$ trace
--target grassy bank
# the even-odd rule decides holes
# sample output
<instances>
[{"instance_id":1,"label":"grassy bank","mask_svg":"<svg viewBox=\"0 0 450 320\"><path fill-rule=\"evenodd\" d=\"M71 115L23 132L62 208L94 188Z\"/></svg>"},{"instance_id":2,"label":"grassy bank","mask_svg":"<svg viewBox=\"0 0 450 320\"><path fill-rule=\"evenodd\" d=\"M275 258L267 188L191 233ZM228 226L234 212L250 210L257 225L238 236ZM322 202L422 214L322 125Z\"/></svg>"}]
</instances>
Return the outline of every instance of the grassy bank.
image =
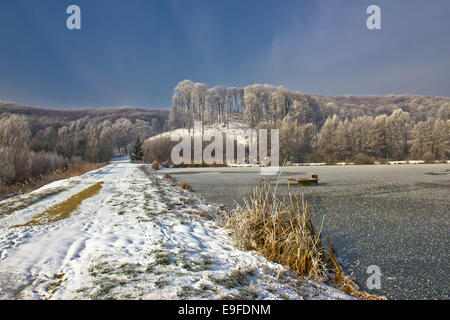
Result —
<instances>
[{"instance_id":1,"label":"grassy bank","mask_svg":"<svg viewBox=\"0 0 450 320\"><path fill-rule=\"evenodd\" d=\"M55 222L56 221L69 218L74 211L78 208L85 199L92 197L99 193L102 187L103 182L99 182L72 196L68 199L59 204L58 204L39 214L34 216L31 220L24 224L13 226L17 227L43 225Z\"/></svg>"},{"instance_id":2,"label":"grassy bank","mask_svg":"<svg viewBox=\"0 0 450 320\"><path fill-rule=\"evenodd\" d=\"M359 290L358 286L348 276L344 275L343 270L338 262L336 252L329 238L325 240L321 237L321 228L315 228L309 209L308 203L302 199L298 198L294 192L289 192L289 197L280 199L270 187L269 183L260 183L253 191L252 195L244 206L237 205L228 217L228 226L233 230L232 235L238 246L245 249L259 252L271 261L285 265L303 277L321 283L329 284L353 296L363 299L386 299Z\"/></svg>"},{"instance_id":3,"label":"grassy bank","mask_svg":"<svg viewBox=\"0 0 450 320\"><path fill-rule=\"evenodd\" d=\"M29 179L23 183L19 183L11 185L0 184L0 201L3 198L8 198L9 195L14 195L26 193L30 192L50 183L56 181L80 175L85 173L99 168L105 164L91 163L81 163L79 164L70 164L64 169L58 169L54 171L47 174L40 175Z\"/></svg>"}]
</instances>

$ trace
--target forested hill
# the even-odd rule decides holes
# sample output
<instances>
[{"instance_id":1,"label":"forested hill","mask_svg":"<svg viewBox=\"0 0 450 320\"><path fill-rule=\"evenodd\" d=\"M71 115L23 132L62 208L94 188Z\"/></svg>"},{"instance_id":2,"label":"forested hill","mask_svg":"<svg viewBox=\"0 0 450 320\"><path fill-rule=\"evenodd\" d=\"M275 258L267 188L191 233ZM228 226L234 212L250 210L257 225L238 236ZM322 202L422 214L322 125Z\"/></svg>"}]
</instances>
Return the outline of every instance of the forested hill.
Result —
<instances>
[{"instance_id":1,"label":"forested hill","mask_svg":"<svg viewBox=\"0 0 450 320\"><path fill-rule=\"evenodd\" d=\"M375 117L384 114L388 116L392 114L396 109L400 109L405 112L409 113L413 122L426 121L431 117L438 118L438 117L445 118L444 112L447 112L447 118L450 108L440 108L445 104L450 102L450 97L409 95L396 95L374 96L360 96L348 95L337 97L314 95L310 95L317 101L321 108L324 117L332 116L336 113L343 121L347 118L352 119L361 116L368 116Z\"/></svg>"},{"instance_id":2,"label":"forested hill","mask_svg":"<svg viewBox=\"0 0 450 320\"><path fill-rule=\"evenodd\" d=\"M280 151L283 158L292 161L325 161L331 163L338 160L352 160L357 155L382 159L391 159L424 158L447 159L450 155L449 129L450 125L450 97L429 97L412 95L362 96L347 95L340 97L329 97L290 91L283 87L257 84L241 88L217 86L209 89L205 84L184 80L175 87L168 123L170 128L192 127L195 120L200 120L206 123L221 123L239 120L243 121L250 127L278 128L280 132Z\"/></svg>"},{"instance_id":3,"label":"forested hill","mask_svg":"<svg viewBox=\"0 0 450 320\"><path fill-rule=\"evenodd\" d=\"M24 115L30 119L35 120L42 118L53 121L53 123L60 123L75 121L87 117L91 120L98 121L108 120L113 122L120 118L126 118L132 121L138 119L149 122L151 122L155 118L162 126L168 117L168 110L150 110L133 107L102 108L98 109L89 109L67 110L42 108L25 106L10 102L0 102L0 114L4 113Z\"/></svg>"},{"instance_id":4,"label":"forested hill","mask_svg":"<svg viewBox=\"0 0 450 320\"><path fill-rule=\"evenodd\" d=\"M53 171L57 169L66 168L68 164L84 162L102 162L110 160L114 156L126 155L130 144L134 142L138 136L142 139L165 131L168 114L168 110L149 110L127 107L95 109L67 110L58 110L23 106L8 102L0 102L0 186L14 185Z\"/></svg>"},{"instance_id":5,"label":"forested hill","mask_svg":"<svg viewBox=\"0 0 450 320\"><path fill-rule=\"evenodd\" d=\"M202 83L196 83L189 80L185 80L178 83L174 90L170 118L170 123L172 127L190 126L192 120L201 120L209 122L225 122L237 114L251 126L256 126L261 122L278 122L288 116L302 124L313 123L320 129L327 119L337 115L340 120L350 120L364 116L376 117L383 114L389 116L398 109L408 113L412 122L426 121L430 118L439 118L444 119L450 115L450 98L446 97L410 95L362 96L345 95L337 97L323 96L291 91L282 86L275 86L264 84L255 84L243 88L218 86L211 88Z\"/></svg>"}]
</instances>

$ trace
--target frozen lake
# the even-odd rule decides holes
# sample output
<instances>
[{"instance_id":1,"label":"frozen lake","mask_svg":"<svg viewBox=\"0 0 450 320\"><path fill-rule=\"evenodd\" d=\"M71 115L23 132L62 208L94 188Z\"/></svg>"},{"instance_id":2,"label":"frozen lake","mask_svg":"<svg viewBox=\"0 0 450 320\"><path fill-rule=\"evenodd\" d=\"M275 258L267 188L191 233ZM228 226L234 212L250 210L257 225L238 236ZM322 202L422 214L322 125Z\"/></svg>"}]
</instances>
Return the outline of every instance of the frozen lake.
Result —
<instances>
[{"instance_id":1,"label":"frozen lake","mask_svg":"<svg viewBox=\"0 0 450 320\"><path fill-rule=\"evenodd\" d=\"M386 295L391 299L449 299L449 249L448 245L450 208L450 164L437 164L433 165L411 165L290 167L283 168L276 193L287 195L287 178L319 175L319 185L311 187L293 187L308 200L318 227L324 217L324 235L331 237L340 257L349 263L356 262L355 266L346 268L348 272L352 272L361 289L377 294ZM262 177L259 168L179 168L163 170L180 180L189 182L194 190L210 201L223 204L229 209L233 207L234 201L242 202L242 198L248 198L251 190ZM366 280L369 276L366 271L369 265L378 265L382 273L380 290L367 290ZM269 179L275 184L276 176Z\"/></svg>"}]
</instances>

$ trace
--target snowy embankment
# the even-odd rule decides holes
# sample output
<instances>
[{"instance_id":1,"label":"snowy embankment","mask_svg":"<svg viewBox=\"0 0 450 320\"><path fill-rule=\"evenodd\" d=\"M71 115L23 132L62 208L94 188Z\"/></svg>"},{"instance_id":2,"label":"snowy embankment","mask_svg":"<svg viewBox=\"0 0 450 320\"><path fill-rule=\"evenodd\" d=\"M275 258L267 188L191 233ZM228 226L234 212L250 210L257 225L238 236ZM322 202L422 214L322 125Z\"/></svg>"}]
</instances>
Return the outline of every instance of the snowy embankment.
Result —
<instances>
[{"instance_id":1,"label":"snowy embankment","mask_svg":"<svg viewBox=\"0 0 450 320\"><path fill-rule=\"evenodd\" d=\"M244 123L237 121L232 121L234 122L215 124L210 124L204 125L202 134L201 127L196 128L192 128L189 130L180 128L158 134L145 140L148 141L152 141L161 138L181 137L189 132L192 137L199 137L203 139L203 136L208 135L212 136L216 134L216 133L220 133L225 136L231 136L238 140L237 144L247 140L250 134L251 128Z\"/></svg>"},{"instance_id":2,"label":"snowy embankment","mask_svg":"<svg viewBox=\"0 0 450 320\"><path fill-rule=\"evenodd\" d=\"M149 170L143 170L141 165L126 163L115 163L80 176L52 183L32 193L0 202L0 299L223 299L227 298L244 299L352 299L334 288L313 283L296 276L285 267L271 262L256 253L238 249L230 242L228 231L214 218L216 214L212 206L205 203L194 193L181 189L175 182ZM84 199L68 218L49 223L21 226L55 206L69 201L93 185L103 182L102 187L98 193Z\"/></svg>"}]
</instances>

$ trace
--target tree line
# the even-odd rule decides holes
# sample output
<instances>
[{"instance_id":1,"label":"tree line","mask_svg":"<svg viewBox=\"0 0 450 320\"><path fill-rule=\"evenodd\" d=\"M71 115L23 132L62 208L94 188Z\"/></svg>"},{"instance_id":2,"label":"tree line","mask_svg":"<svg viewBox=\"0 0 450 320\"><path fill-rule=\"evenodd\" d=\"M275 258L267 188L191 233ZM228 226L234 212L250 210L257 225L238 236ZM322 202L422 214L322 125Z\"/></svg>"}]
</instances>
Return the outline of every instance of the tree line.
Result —
<instances>
[{"instance_id":1,"label":"tree line","mask_svg":"<svg viewBox=\"0 0 450 320\"><path fill-rule=\"evenodd\" d=\"M448 159L450 155L450 98L440 97L427 97L410 95L362 96L327 97L294 92L283 87L256 84L241 88L217 86L209 89L206 84L183 80L175 86L168 122L170 128L192 128L194 120L200 120L205 124L244 121L250 128L276 128L280 130L280 154L283 160L295 162L316 161L334 162L341 161L352 161L359 157L372 157L379 160L403 160L411 158L418 159Z\"/></svg>"},{"instance_id":2,"label":"tree line","mask_svg":"<svg viewBox=\"0 0 450 320\"><path fill-rule=\"evenodd\" d=\"M57 169L62 169L71 163L94 162L106 162L115 156L123 156L128 154L129 146L139 137L146 138L161 132L164 128L164 124L157 118L147 121L136 119L120 118L114 121L108 120L94 120L88 117L84 117L75 121L59 122L42 120L38 121L30 121L28 116L6 113L2 113L0 117L0 184L7 185L26 182L29 178L52 172Z\"/></svg>"}]
</instances>

